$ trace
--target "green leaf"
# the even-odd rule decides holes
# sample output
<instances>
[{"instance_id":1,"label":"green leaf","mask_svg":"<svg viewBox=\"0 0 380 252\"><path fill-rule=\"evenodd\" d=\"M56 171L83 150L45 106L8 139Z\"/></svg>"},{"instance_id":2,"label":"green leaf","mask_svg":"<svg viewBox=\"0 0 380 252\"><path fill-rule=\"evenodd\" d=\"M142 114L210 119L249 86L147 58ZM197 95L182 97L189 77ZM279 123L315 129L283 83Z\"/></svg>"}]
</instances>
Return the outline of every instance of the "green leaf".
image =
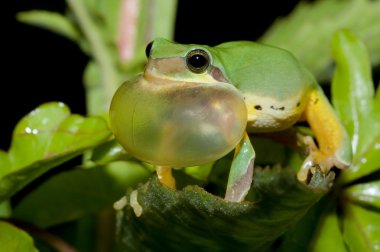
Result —
<instances>
[{"instance_id":1,"label":"green leaf","mask_svg":"<svg viewBox=\"0 0 380 252\"><path fill-rule=\"evenodd\" d=\"M332 86L332 94L334 107L346 126L350 136L355 139L360 137L364 127L362 125L363 121L372 111L373 107L374 87L371 74L371 68L369 61L368 54L364 45L359 38L348 30L343 30L334 34L332 42L332 48L333 54L336 64ZM354 143L354 151L356 154L358 143Z\"/></svg>"},{"instance_id":2,"label":"green leaf","mask_svg":"<svg viewBox=\"0 0 380 252\"><path fill-rule=\"evenodd\" d=\"M376 113L380 113L380 84L379 82L378 87L376 92L375 103L375 111Z\"/></svg>"},{"instance_id":3,"label":"green leaf","mask_svg":"<svg viewBox=\"0 0 380 252\"><path fill-rule=\"evenodd\" d=\"M280 245L276 252L301 251L309 251L311 242L314 234L316 232L316 228L320 219L321 213L326 208L326 204L328 204L329 199L328 195L324 196L319 202L312 207L303 218L287 231L283 237Z\"/></svg>"},{"instance_id":4,"label":"green leaf","mask_svg":"<svg viewBox=\"0 0 380 252\"><path fill-rule=\"evenodd\" d=\"M1 251L8 252L37 252L38 250L34 247L34 243L32 238L25 232L10 224L6 222L2 221L0 221L0 241Z\"/></svg>"},{"instance_id":5,"label":"green leaf","mask_svg":"<svg viewBox=\"0 0 380 252\"><path fill-rule=\"evenodd\" d=\"M312 1L312 3L301 1L289 16L277 20L264 35L260 40L262 42L284 48L294 53L312 72L319 80L326 80L330 79L332 62L329 45L334 32L344 27L349 29L356 33L364 42L369 49L372 64L377 65L380 61L380 30L380 15L378 15L380 7L380 1L363 0L347 1L332 0L328 1L320 1Z\"/></svg>"},{"instance_id":6,"label":"green leaf","mask_svg":"<svg viewBox=\"0 0 380 252\"><path fill-rule=\"evenodd\" d=\"M6 174L10 172L12 168L11 165L10 160L7 153L1 150L0 151L0 178L4 176Z\"/></svg>"},{"instance_id":7,"label":"green leaf","mask_svg":"<svg viewBox=\"0 0 380 252\"><path fill-rule=\"evenodd\" d=\"M17 19L21 22L32 25L49 30L56 33L61 35L71 40L78 42L81 40L81 36L75 25L69 19L62 15L58 13L41 10L35 10L31 11L21 12L17 14Z\"/></svg>"},{"instance_id":8,"label":"green leaf","mask_svg":"<svg viewBox=\"0 0 380 252\"><path fill-rule=\"evenodd\" d=\"M10 203L9 201L5 201L0 203L0 218L6 218L10 217L12 212L12 208Z\"/></svg>"},{"instance_id":9,"label":"green leaf","mask_svg":"<svg viewBox=\"0 0 380 252\"><path fill-rule=\"evenodd\" d=\"M61 103L54 102L41 105L26 116L18 123L14 131L11 146L7 154L0 154L0 164L7 164L7 166L1 166L0 189L0 201L1 201L11 196L30 182L52 168L84 152L85 150L100 144L108 139L111 134L106 122L102 118L93 117L85 118L76 114L71 115L68 107Z\"/></svg>"},{"instance_id":10,"label":"green leaf","mask_svg":"<svg viewBox=\"0 0 380 252\"><path fill-rule=\"evenodd\" d=\"M321 216L317 231L315 235L313 244L312 245L312 249L309 251L318 252L332 251L337 252L343 252L347 251L343 239L339 225L338 217L336 211L335 207L331 207L328 212Z\"/></svg>"},{"instance_id":11,"label":"green leaf","mask_svg":"<svg viewBox=\"0 0 380 252\"><path fill-rule=\"evenodd\" d=\"M128 187L135 186L137 183L147 179L150 174L141 163L133 162L122 162L120 161L111 163L107 165L89 169L77 169L70 171L61 173L53 177L22 199L20 203L14 208L13 217L33 224L42 228L46 228L58 224L78 219L86 214L95 213L104 209L112 207L113 203L121 198L125 193Z\"/></svg>"},{"instance_id":12,"label":"green leaf","mask_svg":"<svg viewBox=\"0 0 380 252\"><path fill-rule=\"evenodd\" d=\"M380 211L380 181L375 181L373 182L353 185L344 190L344 197L347 198L355 203L366 206L370 206L378 208Z\"/></svg>"},{"instance_id":13,"label":"green leaf","mask_svg":"<svg viewBox=\"0 0 380 252\"><path fill-rule=\"evenodd\" d=\"M380 251L380 214L352 204L346 204L344 209L343 232L343 236L346 243L350 251Z\"/></svg>"},{"instance_id":14,"label":"green leaf","mask_svg":"<svg viewBox=\"0 0 380 252\"><path fill-rule=\"evenodd\" d=\"M380 154L380 113L377 113L374 106L374 90L368 56L364 46L358 38L348 30L343 30L335 34L332 44L333 54L337 64L332 85L332 91L333 103L348 132L352 139L354 157L351 168L342 173L340 180L348 182L368 174L376 170L380 167L380 160L378 157Z\"/></svg>"},{"instance_id":15,"label":"green leaf","mask_svg":"<svg viewBox=\"0 0 380 252\"><path fill-rule=\"evenodd\" d=\"M231 251L237 248L241 251L265 251L281 235L291 226L301 219L310 207L317 202L326 191L326 185L331 183L331 177L320 179L313 189L297 182L294 172L286 169L255 169L255 182L252 191L254 202L229 203L216 196L210 194L196 186L189 186L180 191L172 190L160 184L155 176L145 185L140 186L136 191L127 194L129 205L119 214L118 227L118 235L122 251L211 251ZM134 210L141 216L136 217Z\"/></svg>"},{"instance_id":16,"label":"green leaf","mask_svg":"<svg viewBox=\"0 0 380 252\"><path fill-rule=\"evenodd\" d=\"M91 157L91 162L102 165L107 164L113 161L122 160L138 160L126 152L120 144L114 139L96 147L92 150Z\"/></svg>"},{"instance_id":17,"label":"green leaf","mask_svg":"<svg viewBox=\"0 0 380 252\"><path fill-rule=\"evenodd\" d=\"M354 161L352 166L347 170L344 171L339 178L339 182L349 182L356 179L367 175L377 171L380 169L380 135L372 135L373 139L368 146L368 150L359 157L354 157Z\"/></svg>"}]
</instances>

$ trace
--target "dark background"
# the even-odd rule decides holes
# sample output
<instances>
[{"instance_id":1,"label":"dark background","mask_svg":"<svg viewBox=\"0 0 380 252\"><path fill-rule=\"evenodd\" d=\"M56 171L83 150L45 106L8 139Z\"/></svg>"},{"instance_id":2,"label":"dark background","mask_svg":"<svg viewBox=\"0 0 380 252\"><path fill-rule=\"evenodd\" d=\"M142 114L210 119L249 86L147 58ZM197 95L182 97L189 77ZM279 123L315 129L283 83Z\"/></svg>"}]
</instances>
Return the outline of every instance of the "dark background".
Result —
<instances>
[{"instance_id":1,"label":"dark background","mask_svg":"<svg viewBox=\"0 0 380 252\"><path fill-rule=\"evenodd\" d=\"M50 101L61 101L65 103L76 113L85 114L84 90L82 86L82 74L88 59L74 43L48 31L16 22L15 16L17 12L34 9L42 9L64 13L66 3L62 0L12 0L3 2L2 13L3 23L5 28L1 37L2 45L2 69L0 95L0 149L8 149L13 128L20 118L42 103ZM261 1L255 4L254 1L237 0L231 1L203 0L179 0L178 10L175 33L175 40L184 43L200 43L213 45L230 40L256 40L269 27L276 17L289 13L294 7L298 1L294 0L288 1Z\"/></svg>"}]
</instances>

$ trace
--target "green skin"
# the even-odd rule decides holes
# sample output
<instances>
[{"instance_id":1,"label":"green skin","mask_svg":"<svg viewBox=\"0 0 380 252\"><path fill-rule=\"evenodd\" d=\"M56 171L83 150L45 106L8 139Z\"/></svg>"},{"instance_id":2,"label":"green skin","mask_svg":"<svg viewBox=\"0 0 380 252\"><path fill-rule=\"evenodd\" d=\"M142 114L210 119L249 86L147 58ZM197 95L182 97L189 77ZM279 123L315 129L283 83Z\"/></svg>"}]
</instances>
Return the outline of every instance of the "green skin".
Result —
<instances>
[{"instance_id":1,"label":"green skin","mask_svg":"<svg viewBox=\"0 0 380 252\"><path fill-rule=\"evenodd\" d=\"M214 47L192 44L187 45L174 43L164 39L155 39L152 45L144 74L134 81L125 83L116 93L112 102L110 111L111 125L117 139L129 152L139 158L152 164L179 167L201 164L216 160L235 148L235 157L231 167L226 193L225 200L238 202L243 200L251 185L255 153L246 132L258 133L285 132L298 121L308 121L316 136L320 148L315 147L314 142L307 138L294 139L307 147L309 154L299 172L298 179L305 182L309 171L317 165L326 173L334 166L342 169L348 167L351 161L351 145L346 133L313 76L303 67L291 53L282 49L253 42L241 41L224 43ZM193 70L187 60L194 50L201 50L208 55L209 65L199 72ZM180 115L189 110L199 115L199 107L191 108L193 104L202 104L207 112L207 116L201 118L189 117L179 119L168 116L181 111ZM146 129L141 138L134 132L150 122L155 122L153 126ZM211 115L215 115L215 120L203 125L204 119ZM212 138L208 139L204 128L213 129ZM181 124L184 120L193 125L187 128ZM194 156L188 156L182 153L194 152ZM214 145L207 146L207 143L216 141ZM232 115L227 119L223 118L225 114ZM149 141L144 139L149 134ZM182 140L184 144L176 144ZM213 101L206 105L207 100ZM197 139L205 140L200 143Z\"/></svg>"}]
</instances>

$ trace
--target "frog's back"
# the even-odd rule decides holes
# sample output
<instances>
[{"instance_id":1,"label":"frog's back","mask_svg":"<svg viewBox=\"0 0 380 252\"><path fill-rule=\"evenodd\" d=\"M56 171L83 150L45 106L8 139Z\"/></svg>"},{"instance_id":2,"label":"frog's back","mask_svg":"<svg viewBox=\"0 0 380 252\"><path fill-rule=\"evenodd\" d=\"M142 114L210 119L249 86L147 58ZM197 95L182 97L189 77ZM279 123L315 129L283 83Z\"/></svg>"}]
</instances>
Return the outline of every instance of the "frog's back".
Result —
<instances>
[{"instance_id":1,"label":"frog's back","mask_svg":"<svg viewBox=\"0 0 380 252\"><path fill-rule=\"evenodd\" d=\"M253 42L243 41L239 42L229 42L217 46L214 54L216 59L215 65L220 64L220 67L231 83L237 87L242 93L246 101L248 113L248 130L255 132L277 131L285 129L289 127L299 120L306 104L310 91L316 88L317 84L313 77L295 57L288 51L278 48ZM228 69L222 67L229 63Z\"/></svg>"},{"instance_id":2,"label":"frog's back","mask_svg":"<svg viewBox=\"0 0 380 252\"><path fill-rule=\"evenodd\" d=\"M291 96L299 90L315 86L315 81L313 77L295 57L289 52L283 49L254 42L244 41L238 42L230 42L221 44L217 46L216 54L222 66L229 65L228 69L224 69L226 75L234 85L238 87L241 91L254 92L259 95L268 96L276 94L279 99Z\"/></svg>"}]
</instances>

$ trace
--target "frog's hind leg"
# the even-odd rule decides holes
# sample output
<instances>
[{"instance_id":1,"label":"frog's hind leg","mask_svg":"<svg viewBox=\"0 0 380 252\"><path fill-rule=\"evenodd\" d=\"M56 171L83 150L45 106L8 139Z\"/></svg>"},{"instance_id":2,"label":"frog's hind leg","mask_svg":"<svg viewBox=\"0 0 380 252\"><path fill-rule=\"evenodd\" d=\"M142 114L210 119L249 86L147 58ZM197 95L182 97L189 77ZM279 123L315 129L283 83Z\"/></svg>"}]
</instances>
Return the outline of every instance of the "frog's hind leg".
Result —
<instances>
[{"instance_id":1,"label":"frog's hind leg","mask_svg":"<svg viewBox=\"0 0 380 252\"><path fill-rule=\"evenodd\" d=\"M346 168L350 165L352 156L351 143L347 134L343 126L340 122L336 114L321 89L318 88L311 93L308 103L304 112L304 117L313 131L316 139L318 143L318 147L311 148L309 155L303 164L297 176L300 181L306 181L309 170L317 165L326 175L333 166L342 169Z\"/></svg>"},{"instance_id":2,"label":"frog's hind leg","mask_svg":"<svg viewBox=\"0 0 380 252\"><path fill-rule=\"evenodd\" d=\"M235 155L231 167L229 175L225 197L225 200L231 202L239 202L243 201L249 190L251 186L253 173L253 168L255 156L255 153L247 133L245 133L243 138L235 150Z\"/></svg>"},{"instance_id":3,"label":"frog's hind leg","mask_svg":"<svg viewBox=\"0 0 380 252\"><path fill-rule=\"evenodd\" d=\"M172 168L169 166L156 166L157 177L161 183L171 188L175 189L176 187L175 180L172 174Z\"/></svg>"}]
</instances>

